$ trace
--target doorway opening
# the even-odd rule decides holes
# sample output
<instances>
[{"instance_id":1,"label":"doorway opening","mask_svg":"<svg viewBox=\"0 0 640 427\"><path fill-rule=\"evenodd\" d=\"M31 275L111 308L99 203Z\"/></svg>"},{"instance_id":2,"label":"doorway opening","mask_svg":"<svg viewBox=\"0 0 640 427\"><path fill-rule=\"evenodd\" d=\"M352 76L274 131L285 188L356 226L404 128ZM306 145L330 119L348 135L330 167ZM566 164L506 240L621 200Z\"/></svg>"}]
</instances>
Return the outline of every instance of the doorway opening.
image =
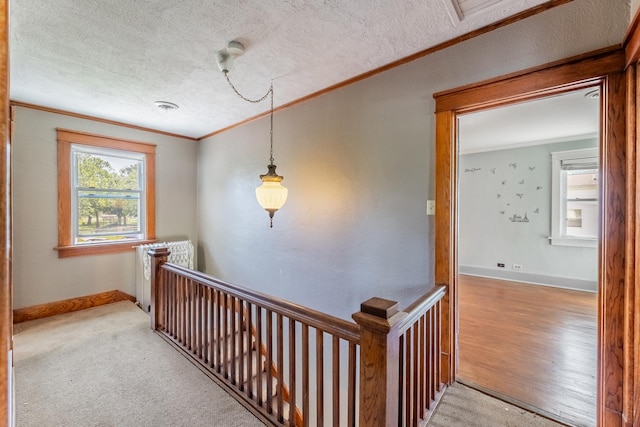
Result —
<instances>
[{"instance_id":1,"label":"doorway opening","mask_svg":"<svg viewBox=\"0 0 640 427\"><path fill-rule=\"evenodd\" d=\"M458 317L458 381L566 424L584 426L596 426L598 265L600 108L599 87L595 86L515 104L459 115L457 125L457 213L458 235L457 249Z\"/></svg>"}]
</instances>

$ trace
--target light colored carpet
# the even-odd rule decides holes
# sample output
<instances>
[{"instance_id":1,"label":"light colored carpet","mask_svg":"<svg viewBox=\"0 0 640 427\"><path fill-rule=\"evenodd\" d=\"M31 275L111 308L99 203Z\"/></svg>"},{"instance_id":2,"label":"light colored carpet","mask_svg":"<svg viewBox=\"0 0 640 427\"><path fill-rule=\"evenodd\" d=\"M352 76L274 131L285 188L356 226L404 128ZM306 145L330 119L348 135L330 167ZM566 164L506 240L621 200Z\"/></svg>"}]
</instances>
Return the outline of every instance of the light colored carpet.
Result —
<instances>
[{"instance_id":1,"label":"light colored carpet","mask_svg":"<svg viewBox=\"0 0 640 427\"><path fill-rule=\"evenodd\" d=\"M149 317L132 303L127 301L16 325L14 333L16 388L16 409L17 427L50 426L264 426L261 422L149 328Z\"/></svg>"},{"instance_id":2,"label":"light colored carpet","mask_svg":"<svg viewBox=\"0 0 640 427\"><path fill-rule=\"evenodd\" d=\"M562 425L517 407L491 397L485 394L458 383L454 383L447 390L427 426L434 427L544 427L558 427Z\"/></svg>"}]
</instances>

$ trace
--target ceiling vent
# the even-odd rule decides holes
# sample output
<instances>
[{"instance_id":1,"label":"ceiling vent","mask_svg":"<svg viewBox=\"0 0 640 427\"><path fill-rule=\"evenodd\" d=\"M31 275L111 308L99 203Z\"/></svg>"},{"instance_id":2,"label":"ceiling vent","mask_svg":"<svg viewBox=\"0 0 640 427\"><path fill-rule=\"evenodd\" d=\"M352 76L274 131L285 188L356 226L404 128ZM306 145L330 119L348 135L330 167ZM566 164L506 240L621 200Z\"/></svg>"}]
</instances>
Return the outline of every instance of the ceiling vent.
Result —
<instances>
[{"instance_id":1,"label":"ceiling vent","mask_svg":"<svg viewBox=\"0 0 640 427\"><path fill-rule=\"evenodd\" d=\"M449 14L454 25L458 24L470 16L478 14L486 10L495 5L507 3L512 0L442 0L449 13Z\"/></svg>"}]
</instances>

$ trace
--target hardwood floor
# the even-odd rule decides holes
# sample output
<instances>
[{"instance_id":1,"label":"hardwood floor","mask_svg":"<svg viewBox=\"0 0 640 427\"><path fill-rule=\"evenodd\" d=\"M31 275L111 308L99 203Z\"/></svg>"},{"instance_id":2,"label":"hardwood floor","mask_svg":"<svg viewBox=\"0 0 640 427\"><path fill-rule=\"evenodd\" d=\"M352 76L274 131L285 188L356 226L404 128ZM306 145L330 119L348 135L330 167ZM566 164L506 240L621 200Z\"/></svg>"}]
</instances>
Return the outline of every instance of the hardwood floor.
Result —
<instances>
[{"instance_id":1,"label":"hardwood floor","mask_svg":"<svg viewBox=\"0 0 640 427\"><path fill-rule=\"evenodd\" d=\"M459 275L459 380L529 408L537 408L540 413L572 425L592 427L596 425L596 357L597 335L597 294L472 276Z\"/></svg>"}]
</instances>

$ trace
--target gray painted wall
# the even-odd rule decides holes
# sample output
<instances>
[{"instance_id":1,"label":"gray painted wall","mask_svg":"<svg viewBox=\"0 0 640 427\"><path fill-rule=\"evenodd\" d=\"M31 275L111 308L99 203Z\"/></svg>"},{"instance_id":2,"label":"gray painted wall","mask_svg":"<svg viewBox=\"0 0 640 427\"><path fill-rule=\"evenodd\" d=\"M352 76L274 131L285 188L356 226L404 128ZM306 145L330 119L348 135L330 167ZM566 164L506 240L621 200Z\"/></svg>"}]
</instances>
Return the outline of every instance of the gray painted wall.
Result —
<instances>
[{"instance_id":1,"label":"gray painted wall","mask_svg":"<svg viewBox=\"0 0 640 427\"><path fill-rule=\"evenodd\" d=\"M203 270L218 277L346 318L359 309L359 303L373 296L400 300L402 307L431 286L434 254L432 217L425 216L426 200L434 196L434 108L433 93L620 43L629 21L629 4L604 0L580 0L559 7L287 109L275 114L275 156L278 169L290 191L288 203L275 217L274 229L268 229L268 218L255 201L254 188L260 184L258 175L265 173L268 156L268 118L258 120L201 141L198 153L198 221L199 259ZM278 79L274 83L277 103Z\"/></svg>"},{"instance_id":2,"label":"gray painted wall","mask_svg":"<svg viewBox=\"0 0 640 427\"><path fill-rule=\"evenodd\" d=\"M551 152L598 147L598 139L592 139L470 154L460 156L459 171L459 264L461 272L594 291L597 287L598 248L571 247L552 245L548 241L551 231ZM513 222L508 219L515 214L528 217L529 222ZM512 268L513 264L522 265L522 270L515 272ZM505 269L498 268L496 263L505 263Z\"/></svg>"},{"instance_id":3,"label":"gray painted wall","mask_svg":"<svg viewBox=\"0 0 640 427\"><path fill-rule=\"evenodd\" d=\"M60 259L53 249L57 244L57 194L56 127L157 144L156 161L156 232L159 239L196 239L196 161L197 143L193 141L87 120L18 107L16 111L12 144L13 176L13 254L14 308L18 308L117 289L133 295L135 279L134 252L119 254L88 256Z\"/></svg>"}]
</instances>

